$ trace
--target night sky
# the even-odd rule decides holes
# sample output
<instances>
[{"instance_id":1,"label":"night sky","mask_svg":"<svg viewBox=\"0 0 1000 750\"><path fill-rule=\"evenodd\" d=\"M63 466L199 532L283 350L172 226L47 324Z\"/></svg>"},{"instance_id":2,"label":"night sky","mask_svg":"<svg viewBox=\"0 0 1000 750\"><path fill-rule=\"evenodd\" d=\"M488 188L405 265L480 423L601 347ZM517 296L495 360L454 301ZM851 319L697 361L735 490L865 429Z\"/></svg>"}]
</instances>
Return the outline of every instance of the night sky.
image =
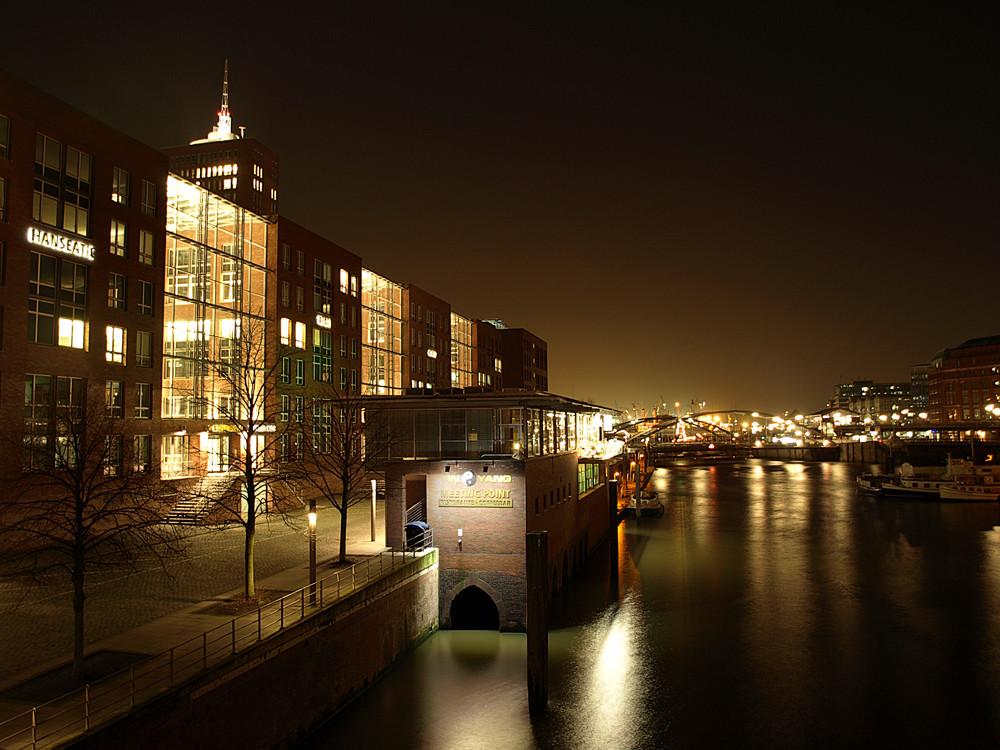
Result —
<instances>
[{"instance_id":1,"label":"night sky","mask_svg":"<svg viewBox=\"0 0 1000 750\"><path fill-rule=\"evenodd\" d=\"M144 4L15 3L5 10L0 67L155 147L183 144L212 130L220 100L224 59L229 58L232 120L281 155L281 213L360 255L368 268L448 300L458 313L527 328L548 341L550 391L611 406L702 401L712 408L815 411L825 406L837 383L858 379L907 381L911 366L969 338L1000 334L997 289L1000 59L987 3L754 3L739 11L726 2L675 3L331 3L287 10L252 3Z\"/></svg>"}]
</instances>

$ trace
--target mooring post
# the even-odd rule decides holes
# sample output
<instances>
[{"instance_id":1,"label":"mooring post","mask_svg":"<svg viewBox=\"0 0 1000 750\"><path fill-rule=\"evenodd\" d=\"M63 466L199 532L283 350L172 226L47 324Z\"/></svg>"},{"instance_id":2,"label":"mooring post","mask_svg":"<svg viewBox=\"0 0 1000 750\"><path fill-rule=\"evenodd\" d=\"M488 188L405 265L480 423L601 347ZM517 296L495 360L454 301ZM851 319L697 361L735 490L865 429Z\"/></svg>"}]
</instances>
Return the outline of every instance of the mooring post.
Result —
<instances>
[{"instance_id":1,"label":"mooring post","mask_svg":"<svg viewBox=\"0 0 1000 750\"><path fill-rule=\"evenodd\" d=\"M527 683L530 715L537 715L546 711L547 702L548 614L547 531L526 533L526 558L527 592L526 612L527 622Z\"/></svg>"},{"instance_id":2,"label":"mooring post","mask_svg":"<svg viewBox=\"0 0 1000 750\"><path fill-rule=\"evenodd\" d=\"M609 600L616 603L619 599L618 530L619 521L618 500L618 482L615 478L608 481L609 493Z\"/></svg>"}]
</instances>

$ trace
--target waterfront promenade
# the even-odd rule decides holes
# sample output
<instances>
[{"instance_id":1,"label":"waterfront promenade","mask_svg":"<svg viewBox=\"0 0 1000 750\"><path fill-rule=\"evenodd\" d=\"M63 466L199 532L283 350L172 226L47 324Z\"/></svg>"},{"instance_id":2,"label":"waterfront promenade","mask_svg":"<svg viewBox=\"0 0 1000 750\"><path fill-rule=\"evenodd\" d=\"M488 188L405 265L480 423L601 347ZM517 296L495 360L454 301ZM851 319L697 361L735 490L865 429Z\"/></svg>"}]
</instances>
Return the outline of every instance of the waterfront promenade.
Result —
<instances>
[{"instance_id":1,"label":"waterfront promenade","mask_svg":"<svg viewBox=\"0 0 1000 750\"><path fill-rule=\"evenodd\" d=\"M233 613L220 604L241 595L243 587L243 528L237 526L218 529L192 528L189 533L187 553L162 565L154 560L143 561L135 572L121 571L91 576L86 587L86 654L156 654L230 619ZM46 694L58 680L46 679L71 662L73 618L69 586L25 587L5 580L0 588L0 720L53 696ZM267 519L258 526L255 550L257 588L262 591L290 592L308 584L308 532L305 511L292 513L287 519ZM375 554L385 549L381 506L376 520L377 540L371 543L369 506L363 503L349 513L347 552L352 558ZM320 578L329 571L339 552L339 514L331 507L318 509L317 557Z\"/></svg>"}]
</instances>

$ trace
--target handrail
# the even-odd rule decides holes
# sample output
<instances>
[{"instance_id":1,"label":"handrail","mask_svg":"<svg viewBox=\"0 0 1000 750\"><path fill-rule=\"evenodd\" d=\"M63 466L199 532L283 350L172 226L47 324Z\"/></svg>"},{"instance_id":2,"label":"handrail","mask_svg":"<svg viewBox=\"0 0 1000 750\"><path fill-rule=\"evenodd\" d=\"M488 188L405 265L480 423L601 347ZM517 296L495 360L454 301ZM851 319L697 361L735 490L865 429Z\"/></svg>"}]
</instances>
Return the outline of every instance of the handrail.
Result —
<instances>
[{"instance_id":1,"label":"handrail","mask_svg":"<svg viewBox=\"0 0 1000 750\"><path fill-rule=\"evenodd\" d=\"M228 621L148 659L0 722L0 746L6 750L36 750L40 747L53 745L84 732L129 710L239 652L243 651L330 606L379 577L399 568L426 552L422 545L419 550L413 547L381 553L349 567L335 572L269 603L259 605L255 611L234 617Z\"/></svg>"}]
</instances>

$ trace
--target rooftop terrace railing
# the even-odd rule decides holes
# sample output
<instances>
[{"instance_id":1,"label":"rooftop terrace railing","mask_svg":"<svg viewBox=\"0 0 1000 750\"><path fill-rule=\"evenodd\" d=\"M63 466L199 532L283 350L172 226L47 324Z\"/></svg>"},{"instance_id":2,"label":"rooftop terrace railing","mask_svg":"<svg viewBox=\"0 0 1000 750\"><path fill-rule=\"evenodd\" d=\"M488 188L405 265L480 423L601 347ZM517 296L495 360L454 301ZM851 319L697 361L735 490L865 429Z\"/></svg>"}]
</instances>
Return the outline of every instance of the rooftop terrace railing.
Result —
<instances>
[{"instance_id":1,"label":"rooftop terrace railing","mask_svg":"<svg viewBox=\"0 0 1000 750\"><path fill-rule=\"evenodd\" d=\"M255 611L234 617L229 621L135 665L95 681L51 701L31 708L0 723L0 749L19 750L52 747L117 717L232 656L251 647L335 603L417 557L426 554L428 550L409 547L373 556L355 565L335 572L279 599L258 606Z\"/></svg>"}]
</instances>

